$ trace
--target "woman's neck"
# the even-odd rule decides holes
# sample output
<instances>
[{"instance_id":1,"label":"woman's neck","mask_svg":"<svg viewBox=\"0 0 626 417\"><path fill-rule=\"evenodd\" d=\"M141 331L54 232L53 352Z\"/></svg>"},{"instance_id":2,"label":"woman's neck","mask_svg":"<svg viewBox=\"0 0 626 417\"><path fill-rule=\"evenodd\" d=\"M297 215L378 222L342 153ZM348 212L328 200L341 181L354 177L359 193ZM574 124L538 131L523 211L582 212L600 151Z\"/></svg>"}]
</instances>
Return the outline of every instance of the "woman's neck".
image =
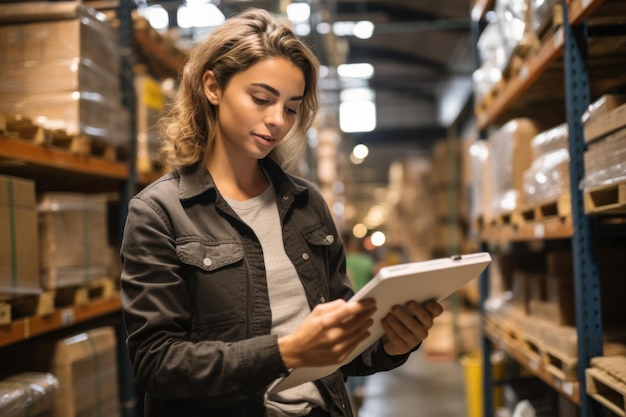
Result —
<instances>
[{"instance_id":1,"label":"woman's neck","mask_svg":"<svg viewBox=\"0 0 626 417\"><path fill-rule=\"evenodd\" d=\"M223 196L236 201L245 201L260 194L267 189L269 185L269 181L257 160L252 163L248 162L237 165L225 158L211 158L207 164L207 168L210 172L217 188Z\"/></svg>"}]
</instances>

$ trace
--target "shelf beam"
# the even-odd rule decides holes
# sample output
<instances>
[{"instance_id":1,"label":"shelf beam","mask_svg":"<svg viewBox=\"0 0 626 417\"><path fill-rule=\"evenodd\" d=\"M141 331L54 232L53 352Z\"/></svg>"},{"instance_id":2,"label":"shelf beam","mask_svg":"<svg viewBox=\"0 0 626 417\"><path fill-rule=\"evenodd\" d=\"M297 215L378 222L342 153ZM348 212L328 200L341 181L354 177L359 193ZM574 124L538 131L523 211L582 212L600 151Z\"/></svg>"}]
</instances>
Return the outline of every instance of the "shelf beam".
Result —
<instances>
[{"instance_id":1,"label":"shelf beam","mask_svg":"<svg viewBox=\"0 0 626 417\"><path fill-rule=\"evenodd\" d=\"M49 315L28 317L18 319L0 327L0 347L7 346L37 336L54 331L109 314L121 311L121 303L119 295L107 299L95 300L86 305L70 306L58 309Z\"/></svg>"},{"instance_id":2,"label":"shelf beam","mask_svg":"<svg viewBox=\"0 0 626 417\"><path fill-rule=\"evenodd\" d=\"M114 162L99 158L76 155L66 151L31 143L25 140L13 139L0 136L0 158L6 158L15 161L19 161L46 167L104 177L114 179L120 179L125 180L128 176L128 167L126 162Z\"/></svg>"}]
</instances>

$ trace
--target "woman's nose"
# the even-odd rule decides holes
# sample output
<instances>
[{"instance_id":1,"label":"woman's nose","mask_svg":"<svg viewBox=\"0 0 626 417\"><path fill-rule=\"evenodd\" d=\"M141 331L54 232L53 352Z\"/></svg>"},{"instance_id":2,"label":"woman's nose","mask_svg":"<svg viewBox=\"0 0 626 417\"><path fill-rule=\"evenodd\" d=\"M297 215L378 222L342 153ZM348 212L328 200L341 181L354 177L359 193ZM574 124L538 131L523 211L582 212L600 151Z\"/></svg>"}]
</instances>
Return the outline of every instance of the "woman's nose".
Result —
<instances>
[{"instance_id":1,"label":"woman's nose","mask_svg":"<svg viewBox=\"0 0 626 417\"><path fill-rule=\"evenodd\" d=\"M283 106L279 105L270 106L267 113L266 118L266 124L277 127L281 127L284 123L284 113Z\"/></svg>"}]
</instances>

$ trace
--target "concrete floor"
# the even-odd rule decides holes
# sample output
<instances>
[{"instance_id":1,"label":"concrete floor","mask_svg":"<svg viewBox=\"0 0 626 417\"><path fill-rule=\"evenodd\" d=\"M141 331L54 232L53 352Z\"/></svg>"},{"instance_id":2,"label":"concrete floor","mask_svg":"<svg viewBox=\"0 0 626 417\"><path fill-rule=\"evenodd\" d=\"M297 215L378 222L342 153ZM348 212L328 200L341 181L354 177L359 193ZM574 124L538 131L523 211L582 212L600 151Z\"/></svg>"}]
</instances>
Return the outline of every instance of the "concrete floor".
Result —
<instances>
[{"instance_id":1,"label":"concrete floor","mask_svg":"<svg viewBox=\"0 0 626 417\"><path fill-rule=\"evenodd\" d=\"M403 366L392 371L380 373L366 377L363 403L358 412L358 417L468 417L463 369L458 360L428 360L417 350Z\"/></svg>"}]
</instances>

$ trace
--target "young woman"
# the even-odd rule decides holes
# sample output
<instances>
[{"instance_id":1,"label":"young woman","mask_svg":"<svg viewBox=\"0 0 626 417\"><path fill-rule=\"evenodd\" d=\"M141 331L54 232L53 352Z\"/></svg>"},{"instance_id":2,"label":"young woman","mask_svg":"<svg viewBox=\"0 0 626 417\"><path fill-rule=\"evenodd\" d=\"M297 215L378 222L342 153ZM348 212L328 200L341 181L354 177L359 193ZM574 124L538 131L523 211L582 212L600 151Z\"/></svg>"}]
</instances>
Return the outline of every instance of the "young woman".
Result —
<instances>
[{"instance_id":1,"label":"young woman","mask_svg":"<svg viewBox=\"0 0 626 417\"><path fill-rule=\"evenodd\" d=\"M345 253L325 201L313 185L287 172L299 159L306 142L305 136L317 109L318 62L310 50L286 26L263 10L250 10L228 20L195 48L184 70L181 87L168 116L163 119L164 154L173 171L146 188L131 200L122 245L122 304L128 335L128 346L137 384L145 393L145 416L191 417L296 416L352 416L344 383L345 376L370 374L400 366L423 339L442 309L438 303L420 304L413 302L395 308L383 319L384 337L333 375L268 396L269 385L296 367L338 364L346 358L358 343L367 337L375 302L345 303L353 292L346 274Z\"/></svg>"}]
</instances>

